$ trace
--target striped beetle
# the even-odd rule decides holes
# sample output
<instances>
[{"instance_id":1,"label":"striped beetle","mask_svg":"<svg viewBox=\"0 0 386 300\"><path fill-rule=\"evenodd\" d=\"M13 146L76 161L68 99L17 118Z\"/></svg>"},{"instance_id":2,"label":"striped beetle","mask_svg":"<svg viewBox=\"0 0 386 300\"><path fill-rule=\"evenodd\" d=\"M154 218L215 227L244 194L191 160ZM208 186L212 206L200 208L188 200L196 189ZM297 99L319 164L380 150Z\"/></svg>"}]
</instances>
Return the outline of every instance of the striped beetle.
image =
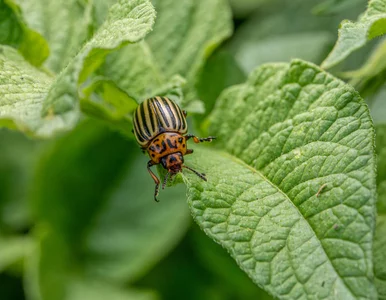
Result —
<instances>
[{"instance_id":1,"label":"striped beetle","mask_svg":"<svg viewBox=\"0 0 386 300\"><path fill-rule=\"evenodd\" d=\"M134 113L133 121L134 125L133 132L139 145L143 151L147 151L150 157L150 160L147 165L148 170L155 183L154 199L158 202L157 196L159 192L160 181L150 168L155 165L160 164L168 171L162 185L163 190L169 177L181 172L183 168L190 170L203 180L207 180L204 173L200 173L189 167L184 165L184 155L193 153L193 149L187 149L187 142L191 137L195 143L206 141L212 141L216 137L199 138L191 134L187 134L188 128L186 120L186 112L181 110L178 105L168 98L159 96L145 100L139 105Z\"/></svg>"}]
</instances>

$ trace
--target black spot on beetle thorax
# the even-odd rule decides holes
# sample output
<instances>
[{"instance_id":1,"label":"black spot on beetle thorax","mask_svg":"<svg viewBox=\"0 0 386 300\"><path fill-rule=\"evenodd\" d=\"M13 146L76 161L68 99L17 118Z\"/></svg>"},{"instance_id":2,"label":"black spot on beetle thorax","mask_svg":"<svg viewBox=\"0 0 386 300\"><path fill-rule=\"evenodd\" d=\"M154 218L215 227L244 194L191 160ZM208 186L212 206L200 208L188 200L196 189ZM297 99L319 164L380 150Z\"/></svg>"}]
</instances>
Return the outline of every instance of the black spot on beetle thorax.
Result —
<instances>
[{"instance_id":1,"label":"black spot on beetle thorax","mask_svg":"<svg viewBox=\"0 0 386 300\"><path fill-rule=\"evenodd\" d=\"M180 151L178 140L179 137L181 137L179 134L167 132L159 136L151 142L148 148L149 153L151 154L155 154L158 156L164 156L170 154L175 153Z\"/></svg>"}]
</instances>

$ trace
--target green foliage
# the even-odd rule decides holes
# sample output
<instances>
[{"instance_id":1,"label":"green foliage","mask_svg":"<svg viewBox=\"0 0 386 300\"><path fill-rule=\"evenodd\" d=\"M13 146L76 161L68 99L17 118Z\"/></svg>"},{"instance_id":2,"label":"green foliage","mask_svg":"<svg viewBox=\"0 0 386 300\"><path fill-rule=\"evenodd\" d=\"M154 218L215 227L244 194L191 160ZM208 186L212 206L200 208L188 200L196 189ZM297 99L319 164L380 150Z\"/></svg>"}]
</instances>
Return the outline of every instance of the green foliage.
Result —
<instances>
[{"instance_id":1,"label":"green foliage","mask_svg":"<svg viewBox=\"0 0 386 300\"><path fill-rule=\"evenodd\" d=\"M121 1L111 7L108 18L93 36L70 61L56 78L49 77L42 72L29 65L16 51L6 47L0 48L0 64L2 71L0 78L0 83L8 87L0 93L0 106L3 107L0 125L20 129L35 136L49 137L57 131L73 128L80 117L80 112L78 100L78 88L80 83L84 82L91 73L103 62L103 58L112 50L120 47L122 43L127 42L133 43L142 39L151 29L154 21L155 11L147 0L129 1ZM20 106L20 100L26 103ZM30 93L34 96L31 99Z\"/></svg>"},{"instance_id":2,"label":"green foliage","mask_svg":"<svg viewBox=\"0 0 386 300\"><path fill-rule=\"evenodd\" d=\"M368 41L386 33L386 0L370 0L366 12L360 17L358 21L354 23L350 21L346 20L341 23L339 31L339 36L336 44L334 48L322 64L322 68L330 68L343 60L354 51L364 46Z\"/></svg>"},{"instance_id":3,"label":"green foliage","mask_svg":"<svg viewBox=\"0 0 386 300\"><path fill-rule=\"evenodd\" d=\"M301 61L294 61L290 65L282 64L265 65L251 74L246 84L229 89L222 94L211 117L212 127L210 131L218 136L218 145L222 147L222 151L202 151L194 159L196 166L199 162L216 171L208 174L209 182L204 184L192 177L187 180L189 200L195 219L206 233L226 248L239 264L255 282L277 297L323 297L375 298L376 293L371 280L372 233L374 229L375 200L375 166L373 142L374 135L367 107L353 89L312 65Z\"/></svg>"},{"instance_id":4,"label":"green foliage","mask_svg":"<svg viewBox=\"0 0 386 300\"><path fill-rule=\"evenodd\" d=\"M66 1L58 1L40 0L36 1L20 0L19 2L29 27L32 28L44 36L51 50L50 55L43 65L55 73L60 73L78 52L89 36L89 31L92 24L91 13L92 6L91 1L85 2L72 0Z\"/></svg>"},{"instance_id":5,"label":"green foliage","mask_svg":"<svg viewBox=\"0 0 386 300\"><path fill-rule=\"evenodd\" d=\"M321 1L281 0L283 1L272 1L272 3L254 13L254 16L242 23L232 39L228 47L235 58L245 72L251 72L258 66L264 63L273 62L287 62L293 58L299 58L316 63L320 64L328 52L335 39L335 34L336 28L341 20L341 16L333 16L329 18L312 15L311 11L316 4ZM279 2L281 9L277 9ZM297 17L300 15L304 16L301 18ZM349 10L347 13L352 14Z\"/></svg>"},{"instance_id":6,"label":"green foliage","mask_svg":"<svg viewBox=\"0 0 386 300\"><path fill-rule=\"evenodd\" d=\"M46 40L37 32L27 26L21 15L19 6L12 0L0 0L0 44L5 45L10 45L19 49L19 50L31 64L38 66L49 56L49 49Z\"/></svg>"},{"instance_id":7,"label":"green foliage","mask_svg":"<svg viewBox=\"0 0 386 300\"><path fill-rule=\"evenodd\" d=\"M227 0L68 0L0 0L0 127L7 127L0 131L0 299L56 300L99 299L244 299L386 299L386 163L385 40L377 37L385 33L386 0L371 0L366 10L366 0L277 0L273 1ZM156 94L170 97L188 112L189 131L218 137L209 147L189 144L195 154L184 157L186 165L206 174L207 183L185 169L159 193L160 204L153 202L154 182L146 170L147 157L142 154L132 135L132 114L139 102ZM357 22L343 21L336 44L332 50L339 23L344 19L353 19L360 16ZM324 60L322 67L329 68L339 63L329 75L318 66ZM159 176L163 179L165 171L158 165ZM199 226L192 227L190 213Z\"/></svg>"},{"instance_id":8,"label":"green foliage","mask_svg":"<svg viewBox=\"0 0 386 300\"><path fill-rule=\"evenodd\" d=\"M105 65L104 74L117 82L119 86L129 94L138 99L143 99L151 96L164 85L177 73L187 78L186 99L183 103L187 109L192 100L196 100L194 88L196 78L206 59L220 42L231 35L232 27L230 22L231 12L225 0L185 0L181 1L167 0L155 1L155 6L158 13L154 29L143 42L136 45L129 45L109 57ZM138 62L138 57L142 58Z\"/></svg>"}]
</instances>

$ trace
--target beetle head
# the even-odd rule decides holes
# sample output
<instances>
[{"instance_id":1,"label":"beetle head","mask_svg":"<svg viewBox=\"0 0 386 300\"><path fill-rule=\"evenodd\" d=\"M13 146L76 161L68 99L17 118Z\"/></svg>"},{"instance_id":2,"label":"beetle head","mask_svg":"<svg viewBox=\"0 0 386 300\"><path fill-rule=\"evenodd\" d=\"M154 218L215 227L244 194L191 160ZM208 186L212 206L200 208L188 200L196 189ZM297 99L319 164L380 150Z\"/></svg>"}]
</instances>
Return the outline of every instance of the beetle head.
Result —
<instances>
[{"instance_id":1,"label":"beetle head","mask_svg":"<svg viewBox=\"0 0 386 300\"><path fill-rule=\"evenodd\" d=\"M169 173L174 174L175 174L181 171L183 163L184 163L183 155L179 152L177 152L165 156L161 158L161 163L162 165Z\"/></svg>"}]
</instances>

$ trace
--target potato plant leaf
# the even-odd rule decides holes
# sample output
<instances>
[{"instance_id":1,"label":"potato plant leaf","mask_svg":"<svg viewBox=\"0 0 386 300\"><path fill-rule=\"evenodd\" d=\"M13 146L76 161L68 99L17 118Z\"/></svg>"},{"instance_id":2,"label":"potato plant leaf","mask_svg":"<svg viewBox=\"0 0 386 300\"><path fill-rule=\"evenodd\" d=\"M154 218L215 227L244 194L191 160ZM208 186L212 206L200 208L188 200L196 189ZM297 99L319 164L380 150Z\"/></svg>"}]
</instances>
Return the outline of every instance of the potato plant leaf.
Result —
<instances>
[{"instance_id":1,"label":"potato plant leaf","mask_svg":"<svg viewBox=\"0 0 386 300\"><path fill-rule=\"evenodd\" d=\"M0 125L17 128L36 136L45 137L51 136L56 132L73 128L80 118L80 111L78 99L78 86L103 62L106 55L126 42L133 43L141 41L152 28L155 16L154 8L148 0L139 0L125 1L121 0L111 7L107 19L95 34L61 72L56 78L49 77L26 62L16 52L4 46L0 48L0 83L3 87L0 92Z\"/></svg>"},{"instance_id":2,"label":"potato plant leaf","mask_svg":"<svg viewBox=\"0 0 386 300\"><path fill-rule=\"evenodd\" d=\"M209 236L228 250L231 255L254 282L276 297L283 299L307 298L344 299L376 299L376 292L373 281L372 256L372 240L375 222L375 179L374 130L367 106L354 89L310 63L295 59L291 64L267 64L255 70L245 84L232 87L223 92L212 113L209 132L217 137L218 150L206 150L202 148L186 160L186 163L207 174L208 181L204 182L189 173L185 178L188 189L189 204L194 218L200 226Z\"/></svg>"},{"instance_id":3,"label":"potato plant leaf","mask_svg":"<svg viewBox=\"0 0 386 300\"><path fill-rule=\"evenodd\" d=\"M28 26L38 32L46 38L50 48L50 55L43 65L56 74L59 72L69 63L89 37L91 23L91 10L93 1L83 1L71 0L61 1L39 0L29 1L31 0L18 0L22 11L23 16Z\"/></svg>"},{"instance_id":4,"label":"potato plant leaf","mask_svg":"<svg viewBox=\"0 0 386 300\"><path fill-rule=\"evenodd\" d=\"M346 20L341 23L338 33L338 39L333 49L328 56L323 62L321 66L324 68L330 68L339 63L356 50L364 46L368 41L373 39L386 33L386 0L370 0L367 9L357 22L353 22Z\"/></svg>"},{"instance_id":5,"label":"potato plant leaf","mask_svg":"<svg viewBox=\"0 0 386 300\"><path fill-rule=\"evenodd\" d=\"M109 57L105 65L105 75L114 80L126 92L136 98L142 100L150 96L154 96L154 92L167 83L172 76L178 74L186 78L188 83L184 90L193 92L198 74L207 58L212 52L225 38L229 37L232 31L231 12L228 3L224 0L183 0L179 1L169 0L155 1L155 6L157 13L157 21L152 32L148 35L144 42L134 45L129 45ZM195 100L187 95L187 102Z\"/></svg>"},{"instance_id":6,"label":"potato plant leaf","mask_svg":"<svg viewBox=\"0 0 386 300\"><path fill-rule=\"evenodd\" d=\"M20 7L12 0L0 0L0 44L5 45L9 45L18 49L29 62L34 65L37 66L41 65L45 60L49 54L49 49L47 41L43 37L42 35L28 26L20 11Z\"/></svg>"}]
</instances>

